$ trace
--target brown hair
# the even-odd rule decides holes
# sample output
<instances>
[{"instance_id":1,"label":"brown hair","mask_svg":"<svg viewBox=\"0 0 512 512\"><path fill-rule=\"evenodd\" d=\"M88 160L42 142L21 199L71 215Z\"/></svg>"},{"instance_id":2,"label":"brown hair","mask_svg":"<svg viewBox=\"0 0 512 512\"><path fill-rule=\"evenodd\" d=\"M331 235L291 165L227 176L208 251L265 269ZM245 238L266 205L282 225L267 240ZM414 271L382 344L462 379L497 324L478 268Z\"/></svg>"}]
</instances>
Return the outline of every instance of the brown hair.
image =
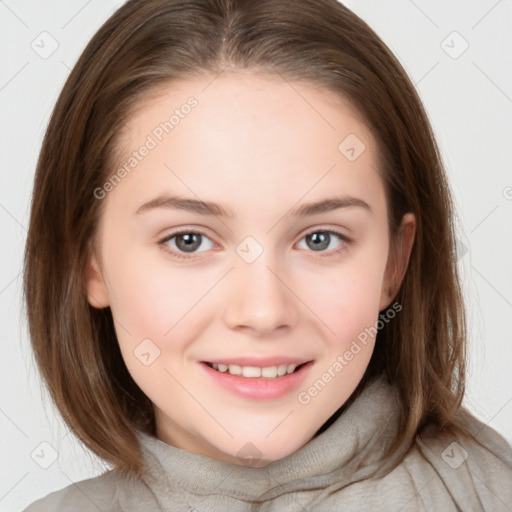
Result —
<instances>
[{"instance_id":1,"label":"brown hair","mask_svg":"<svg viewBox=\"0 0 512 512\"><path fill-rule=\"evenodd\" d=\"M381 40L361 19L335 0L130 0L97 31L74 67L60 95L47 128L36 171L25 259L24 289L31 340L36 360L53 398L68 425L84 444L120 471L143 473L135 428L154 434L153 406L129 375L118 348L110 308L96 309L89 305L84 286L84 271L103 204L92 193L111 175L120 128L142 99L162 85L200 73L219 74L227 67L277 73L288 80L301 80L322 86L350 100L366 119L378 143L382 159L388 201L390 236L394 235L406 211L416 215L416 236L407 272L396 298L404 309L378 333L375 350L362 384L384 371L400 390L402 405L398 442L410 442L429 420L454 432L463 431L457 416L464 390L466 324L456 263L452 202L441 160L426 114L417 94L401 65Z\"/></svg>"}]
</instances>

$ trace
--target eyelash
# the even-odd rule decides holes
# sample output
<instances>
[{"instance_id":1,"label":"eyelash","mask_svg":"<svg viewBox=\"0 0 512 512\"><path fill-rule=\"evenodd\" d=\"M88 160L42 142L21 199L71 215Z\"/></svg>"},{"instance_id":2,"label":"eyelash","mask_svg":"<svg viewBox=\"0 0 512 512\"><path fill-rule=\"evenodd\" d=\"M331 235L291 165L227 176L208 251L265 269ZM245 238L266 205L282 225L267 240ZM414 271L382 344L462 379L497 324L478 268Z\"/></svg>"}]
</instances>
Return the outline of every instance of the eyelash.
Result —
<instances>
[{"instance_id":1,"label":"eyelash","mask_svg":"<svg viewBox=\"0 0 512 512\"><path fill-rule=\"evenodd\" d=\"M162 249L173 257L180 260L189 260L194 258L194 253L189 253L189 255L183 255L186 253L179 252L169 248L167 242L182 234L193 234L203 236L209 239L207 235L203 233L189 229L184 229L173 232L156 243L163 248ZM347 247L352 241L352 240L342 233L336 230L330 229L315 229L304 234L301 240L302 240L308 236L316 233L333 234L340 238L343 243L336 249L328 251L319 251L318 254L321 257L334 257L345 251ZM316 251L307 251L313 253Z\"/></svg>"}]
</instances>

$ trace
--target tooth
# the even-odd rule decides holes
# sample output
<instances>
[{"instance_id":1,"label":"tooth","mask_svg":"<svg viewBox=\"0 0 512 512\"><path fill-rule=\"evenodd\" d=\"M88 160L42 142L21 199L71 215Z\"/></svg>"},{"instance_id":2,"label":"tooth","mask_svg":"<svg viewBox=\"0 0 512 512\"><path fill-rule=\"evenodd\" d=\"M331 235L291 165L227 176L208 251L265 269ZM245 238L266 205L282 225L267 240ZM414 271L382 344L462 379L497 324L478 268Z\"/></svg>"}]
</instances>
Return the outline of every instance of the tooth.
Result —
<instances>
[{"instance_id":1,"label":"tooth","mask_svg":"<svg viewBox=\"0 0 512 512\"><path fill-rule=\"evenodd\" d=\"M247 366L242 368L242 373L244 377L260 377L261 375L261 368L255 367L251 367Z\"/></svg>"},{"instance_id":2,"label":"tooth","mask_svg":"<svg viewBox=\"0 0 512 512\"><path fill-rule=\"evenodd\" d=\"M270 379L293 373L298 365L296 364L282 365L270 367L252 367L248 366L244 367L237 365L230 365L219 363L211 363L212 368L222 373L227 373L234 375L242 375L243 377L254 378L262 377Z\"/></svg>"},{"instance_id":3,"label":"tooth","mask_svg":"<svg viewBox=\"0 0 512 512\"><path fill-rule=\"evenodd\" d=\"M277 367L275 366L271 367L266 367L261 369L261 375L262 377L271 378L275 378L277 375Z\"/></svg>"},{"instance_id":4,"label":"tooth","mask_svg":"<svg viewBox=\"0 0 512 512\"><path fill-rule=\"evenodd\" d=\"M282 376L286 374L287 372L287 365L279 365L277 368L277 374L278 376Z\"/></svg>"},{"instance_id":5,"label":"tooth","mask_svg":"<svg viewBox=\"0 0 512 512\"><path fill-rule=\"evenodd\" d=\"M242 367L238 365L229 365L229 373L233 375L241 375L242 373Z\"/></svg>"},{"instance_id":6,"label":"tooth","mask_svg":"<svg viewBox=\"0 0 512 512\"><path fill-rule=\"evenodd\" d=\"M289 374L293 373L293 372L296 368L299 365L293 364L291 364L287 366L287 373Z\"/></svg>"}]
</instances>

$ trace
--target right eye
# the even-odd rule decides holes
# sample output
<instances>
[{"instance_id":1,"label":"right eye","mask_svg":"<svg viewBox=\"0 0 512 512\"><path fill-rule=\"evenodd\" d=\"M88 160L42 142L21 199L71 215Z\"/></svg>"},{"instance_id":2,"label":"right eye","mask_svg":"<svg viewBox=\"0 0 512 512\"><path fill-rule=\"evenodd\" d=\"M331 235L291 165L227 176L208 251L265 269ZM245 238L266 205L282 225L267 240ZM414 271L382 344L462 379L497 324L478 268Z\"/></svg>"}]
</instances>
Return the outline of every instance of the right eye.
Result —
<instances>
[{"instance_id":1,"label":"right eye","mask_svg":"<svg viewBox=\"0 0 512 512\"><path fill-rule=\"evenodd\" d=\"M205 234L193 231L181 230L168 235L157 243L172 255L180 259L185 259L189 257L184 254L194 254L198 252L203 252L212 248L214 244ZM198 251L197 249L203 245L206 239L209 243L206 244L206 248Z\"/></svg>"}]
</instances>

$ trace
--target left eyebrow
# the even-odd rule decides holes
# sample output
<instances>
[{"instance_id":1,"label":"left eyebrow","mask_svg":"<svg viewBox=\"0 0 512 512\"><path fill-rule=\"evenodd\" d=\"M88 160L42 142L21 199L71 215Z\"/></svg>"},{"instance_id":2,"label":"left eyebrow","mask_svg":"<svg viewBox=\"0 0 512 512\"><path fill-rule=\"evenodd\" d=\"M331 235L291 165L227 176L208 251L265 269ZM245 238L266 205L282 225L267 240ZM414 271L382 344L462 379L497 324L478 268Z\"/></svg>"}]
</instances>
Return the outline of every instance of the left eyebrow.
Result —
<instances>
[{"instance_id":1,"label":"left eyebrow","mask_svg":"<svg viewBox=\"0 0 512 512\"><path fill-rule=\"evenodd\" d=\"M234 218L235 214L217 203L189 198L170 196L165 193L143 204L134 212L138 214L156 209L164 209L185 210L204 215L210 215ZM316 202L302 204L297 208L290 211L291 216L301 217L314 215L342 208L359 207L371 212L372 210L368 203L361 199L350 196L337 197L329 198Z\"/></svg>"},{"instance_id":2,"label":"left eyebrow","mask_svg":"<svg viewBox=\"0 0 512 512\"><path fill-rule=\"evenodd\" d=\"M340 197L335 197L322 200L318 202L306 203L295 209L289 213L293 216L306 216L318 214L342 208L360 207L371 213L372 211L370 205L363 200L352 196L342 196Z\"/></svg>"}]
</instances>

